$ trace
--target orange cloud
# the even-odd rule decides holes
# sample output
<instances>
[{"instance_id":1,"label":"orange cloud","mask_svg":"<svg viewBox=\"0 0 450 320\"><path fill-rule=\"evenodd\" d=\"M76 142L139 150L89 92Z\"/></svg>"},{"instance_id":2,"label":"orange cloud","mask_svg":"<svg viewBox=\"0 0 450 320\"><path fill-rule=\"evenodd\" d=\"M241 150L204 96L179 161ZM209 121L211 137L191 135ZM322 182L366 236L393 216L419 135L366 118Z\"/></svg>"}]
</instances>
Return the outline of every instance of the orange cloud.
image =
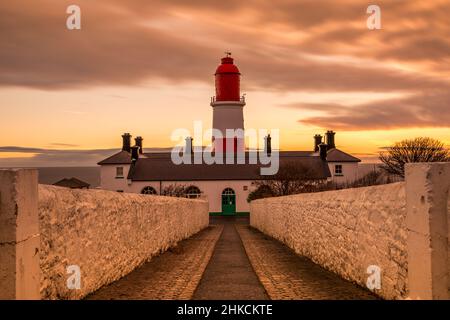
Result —
<instances>
[{"instance_id":1,"label":"orange cloud","mask_svg":"<svg viewBox=\"0 0 450 320\"><path fill-rule=\"evenodd\" d=\"M367 1L355 0L336 1L284 0L273 2L258 0L240 1L128 0L81 0L77 3L82 9L82 31L69 31L65 28L66 8L71 1L51 0L32 1L19 0L0 4L0 86L13 86L54 90L111 85L135 85L148 80L176 83L194 81L210 83L212 72L222 51L229 49L236 53L244 78L244 89L266 91L314 91L319 94L334 91L352 92L361 91L383 92L402 91L413 96L407 98L350 107L343 105L322 105L323 115L309 118L301 122L318 126L349 130L393 128L417 126L450 126L448 117L450 68L448 52L450 52L448 13L450 9L450 1L405 0L377 2L382 10L382 30L370 31L365 26Z\"/></svg>"}]
</instances>

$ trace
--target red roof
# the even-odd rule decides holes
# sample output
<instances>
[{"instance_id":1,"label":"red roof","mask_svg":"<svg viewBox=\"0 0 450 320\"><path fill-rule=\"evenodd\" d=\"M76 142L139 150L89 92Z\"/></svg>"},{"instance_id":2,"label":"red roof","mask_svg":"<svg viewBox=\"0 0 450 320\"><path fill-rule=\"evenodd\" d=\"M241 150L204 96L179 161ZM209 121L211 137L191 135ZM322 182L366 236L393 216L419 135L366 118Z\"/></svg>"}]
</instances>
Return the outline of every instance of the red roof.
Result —
<instances>
[{"instance_id":1,"label":"red roof","mask_svg":"<svg viewBox=\"0 0 450 320\"><path fill-rule=\"evenodd\" d=\"M233 62L234 62L233 58L229 57L225 57L221 60L222 62L218 67L216 70L216 75L218 74L229 73L240 74L240 72L238 68Z\"/></svg>"}]
</instances>

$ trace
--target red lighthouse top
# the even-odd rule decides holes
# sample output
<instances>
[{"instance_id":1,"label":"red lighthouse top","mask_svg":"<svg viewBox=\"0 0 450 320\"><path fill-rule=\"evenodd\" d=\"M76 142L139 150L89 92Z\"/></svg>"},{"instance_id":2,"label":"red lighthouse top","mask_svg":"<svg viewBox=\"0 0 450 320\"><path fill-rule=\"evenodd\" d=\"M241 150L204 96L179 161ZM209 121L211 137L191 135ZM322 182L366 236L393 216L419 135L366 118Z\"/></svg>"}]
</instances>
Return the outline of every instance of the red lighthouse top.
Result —
<instances>
[{"instance_id":1,"label":"red lighthouse top","mask_svg":"<svg viewBox=\"0 0 450 320\"><path fill-rule=\"evenodd\" d=\"M215 75L220 74L228 73L237 74L241 75L240 74L239 70L235 64L234 66L234 60L232 57L228 56L227 57L223 57L221 60L221 64L217 67Z\"/></svg>"},{"instance_id":2,"label":"red lighthouse top","mask_svg":"<svg viewBox=\"0 0 450 320\"><path fill-rule=\"evenodd\" d=\"M215 74L216 92L216 101L240 101L240 74L239 70L235 64L234 66L234 59L230 57L231 53L227 53L227 56L221 59L221 63L218 67Z\"/></svg>"}]
</instances>

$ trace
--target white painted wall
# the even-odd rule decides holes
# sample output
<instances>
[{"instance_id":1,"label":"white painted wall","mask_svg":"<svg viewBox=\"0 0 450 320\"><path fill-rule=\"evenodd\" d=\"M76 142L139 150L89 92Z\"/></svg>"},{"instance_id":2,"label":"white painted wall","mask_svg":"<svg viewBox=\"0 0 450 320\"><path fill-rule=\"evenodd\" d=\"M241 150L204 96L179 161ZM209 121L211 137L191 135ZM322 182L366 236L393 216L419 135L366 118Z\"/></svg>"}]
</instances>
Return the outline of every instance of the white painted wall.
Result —
<instances>
[{"instance_id":1,"label":"white painted wall","mask_svg":"<svg viewBox=\"0 0 450 320\"><path fill-rule=\"evenodd\" d=\"M356 162L329 162L328 164L332 177L332 181L338 184L345 183L350 183L354 181L360 177L358 173L358 163ZM342 165L342 175L336 175L335 172L335 166L337 165Z\"/></svg>"},{"instance_id":2,"label":"white painted wall","mask_svg":"<svg viewBox=\"0 0 450 320\"><path fill-rule=\"evenodd\" d=\"M101 189L114 191L123 190L123 192L136 193L141 193L142 189L147 186L151 186L159 193L166 187L173 184L184 185L188 186L192 185L196 186L202 191L202 195L209 200L210 212L221 212L221 195L223 190L228 187L236 191L236 208L237 212L248 212L250 207L247 201L248 194L255 189L250 180L233 180L201 181L139 181L129 184L126 178L130 169L130 165L101 165ZM339 183L350 183L361 177L358 170L358 163L344 163L333 162L328 163L330 171L332 175L332 181ZM124 168L124 178L120 179L116 178L116 167L120 166ZM335 175L335 164L341 164L343 169L343 176ZM243 190L246 185L247 190Z\"/></svg>"},{"instance_id":3,"label":"white painted wall","mask_svg":"<svg viewBox=\"0 0 450 320\"><path fill-rule=\"evenodd\" d=\"M244 104L241 102L218 102L214 103L213 110L213 128L221 131L222 136L215 136L214 150L221 151L225 149L227 143L234 144L234 139L228 142L222 139L226 137L226 129L234 129L232 130L240 129L244 130L244 125L243 108ZM245 152L245 140L241 138L239 144L238 142L239 151ZM217 141L221 141L220 143L216 143Z\"/></svg>"},{"instance_id":4,"label":"white painted wall","mask_svg":"<svg viewBox=\"0 0 450 320\"><path fill-rule=\"evenodd\" d=\"M209 200L209 212L222 212L222 206L221 202L223 189L232 188L236 194L236 212L249 212L249 205L247 199L249 193L255 189L251 180L225 180L203 181L135 181L128 185L127 176L131 165L103 165L101 168L101 189L115 191L121 190L128 193L141 193L143 188L150 186L154 188L159 195L166 186L173 185L197 186L202 191L202 198ZM116 179L116 166L124 166L124 179ZM243 189L247 186L247 190Z\"/></svg>"},{"instance_id":5,"label":"white painted wall","mask_svg":"<svg viewBox=\"0 0 450 320\"><path fill-rule=\"evenodd\" d=\"M161 188L163 189L170 185L175 185L196 186L201 190L203 198L209 201L209 212L222 212L222 193L225 188L232 188L236 194L236 212L249 212L249 205L247 202L247 198L250 192L256 188L252 184L253 181L247 180L218 180L216 181L165 181L161 182ZM160 192L160 181L154 181L146 182L144 181L138 181L131 184L126 192L140 193L144 187L149 186ZM246 185L247 190L243 190Z\"/></svg>"},{"instance_id":6,"label":"white painted wall","mask_svg":"<svg viewBox=\"0 0 450 320\"><path fill-rule=\"evenodd\" d=\"M143 188L144 188L148 186L152 187L156 190L158 194L161 194L161 189L164 189L164 186L162 186L162 182L156 181L139 181L135 182L132 182L130 186L129 184L125 192L136 193L142 193Z\"/></svg>"},{"instance_id":7,"label":"white painted wall","mask_svg":"<svg viewBox=\"0 0 450 320\"><path fill-rule=\"evenodd\" d=\"M127 178L130 167L130 165L123 164L123 165L101 165L100 175L101 179L100 184L101 189L114 191L123 190L124 192L128 192ZM116 167L124 167L124 178L120 179L116 177Z\"/></svg>"},{"instance_id":8,"label":"white painted wall","mask_svg":"<svg viewBox=\"0 0 450 320\"><path fill-rule=\"evenodd\" d=\"M217 129L222 131L222 135L226 133L226 129L244 129L243 107L242 103L235 103L231 102L228 104L224 103L220 105L215 105L213 108L213 128Z\"/></svg>"}]
</instances>

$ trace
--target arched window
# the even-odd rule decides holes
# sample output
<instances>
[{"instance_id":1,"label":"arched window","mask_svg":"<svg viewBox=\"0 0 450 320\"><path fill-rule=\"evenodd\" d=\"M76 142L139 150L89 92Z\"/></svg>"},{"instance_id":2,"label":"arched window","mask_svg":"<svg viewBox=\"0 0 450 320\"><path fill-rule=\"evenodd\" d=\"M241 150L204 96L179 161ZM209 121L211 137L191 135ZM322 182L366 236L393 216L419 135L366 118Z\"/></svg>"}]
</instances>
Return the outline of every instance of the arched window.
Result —
<instances>
[{"instance_id":1,"label":"arched window","mask_svg":"<svg viewBox=\"0 0 450 320\"><path fill-rule=\"evenodd\" d=\"M200 189L198 187L194 186L189 186L186 190L186 197L191 199L195 199L200 197L201 193Z\"/></svg>"},{"instance_id":2,"label":"arched window","mask_svg":"<svg viewBox=\"0 0 450 320\"><path fill-rule=\"evenodd\" d=\"M156 195L157 193L157 192L154 188L150 186L147 186L142 189L141 194L152 195Z\"/></svg>"},{"instance_id":3,"label":"arched window","mask_svg":"<svg viewBox=\"0 0 450 320\"><path fill-rule=\"evenodd\" d=\"M235 191L234 190L230 188L226 188L222 193L222 195L235 195Z\"/></svg>"}]
</instances>

